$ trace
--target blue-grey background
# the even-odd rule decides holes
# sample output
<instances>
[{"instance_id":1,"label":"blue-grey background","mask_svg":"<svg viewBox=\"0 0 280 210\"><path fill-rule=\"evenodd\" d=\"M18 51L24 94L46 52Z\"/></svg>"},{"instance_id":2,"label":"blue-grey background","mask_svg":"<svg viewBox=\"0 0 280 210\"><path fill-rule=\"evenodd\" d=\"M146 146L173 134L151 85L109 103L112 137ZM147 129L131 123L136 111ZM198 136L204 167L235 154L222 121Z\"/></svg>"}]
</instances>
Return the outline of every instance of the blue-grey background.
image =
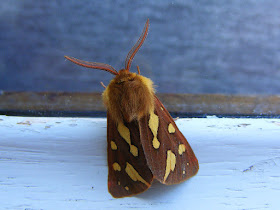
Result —
<instances>
[{"instance_id":1,"label":"blue-grey background","mask_svg":"<svg viewBox=\"0 0 280 210\"><path fill-rule=\"evenodd\" d=\"M122 68L126 55L140 35L147 18L151 19L148 38L134 59L132 71L136 71L136 65L140 66L141 74L150 78L154 81L158 92L179 93L214 93L237 94L279 94L280 82L280 2L273 0L234 0L230 1L218 0L176 0L172 1L144 0L139 1L121 0L104 0L100 1L90 0L77 1L71 0L50 1L28 0L10 0L0 2L0 91L103 91L100 81L108 84L113 75L101 71L88 69L77 66L64 59L64 54L85 60L108 63L118 69Z\"/></svg>"}]
</instances>

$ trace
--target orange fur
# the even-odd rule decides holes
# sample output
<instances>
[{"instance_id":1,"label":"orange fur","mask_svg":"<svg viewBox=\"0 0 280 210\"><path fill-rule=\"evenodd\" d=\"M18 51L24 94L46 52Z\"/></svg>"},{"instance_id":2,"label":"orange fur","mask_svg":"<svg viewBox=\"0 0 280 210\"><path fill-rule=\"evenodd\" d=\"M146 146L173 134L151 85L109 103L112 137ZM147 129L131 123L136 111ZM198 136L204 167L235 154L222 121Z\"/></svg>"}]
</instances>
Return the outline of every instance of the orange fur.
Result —
<instances>
[{"instance_id":1,"label":"orange fur","mask_svg":"<svg viewBox=\"0 0 280 210\"><path fill-rule=\"evenodd\" d=\"M103 93L103 101L115 122L125 121L126 122L130 122L135 119L137 120L154 110L154 95L153 82L149 79L145 77L130 72L123 69L119 71L119 75L116 76L109 84Z\"/></svg>"}]
</instances>

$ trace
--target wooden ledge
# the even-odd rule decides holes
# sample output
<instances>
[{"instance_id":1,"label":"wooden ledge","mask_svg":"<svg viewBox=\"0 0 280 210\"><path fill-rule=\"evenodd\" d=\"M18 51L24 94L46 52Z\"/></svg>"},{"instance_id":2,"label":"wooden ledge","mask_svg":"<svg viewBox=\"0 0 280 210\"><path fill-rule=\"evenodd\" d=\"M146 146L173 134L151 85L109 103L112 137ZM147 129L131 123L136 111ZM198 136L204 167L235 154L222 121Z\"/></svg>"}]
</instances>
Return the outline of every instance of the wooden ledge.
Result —
<instances>
[{"instance_id":1,"label":"wooden ledge","mask_svg":"<svg viewBox=\"0 0 280 210\"><path fill-rule=\"evenodd\" d=\"M280 96L276 95L270 96L249 95L249 96L215 94L157 94L162 102L170 112L180 115L201 115L205 114L212 115L228 115L233 116L237 115L262 116L280 116ZM0 96L0 112L5 115L5 111L42 111L46 112L50 111L73 112L104 112L106 111L103 105L101 97L101 93L80 93L58 92L2 92Z\"/></svg>"}]
</instances>

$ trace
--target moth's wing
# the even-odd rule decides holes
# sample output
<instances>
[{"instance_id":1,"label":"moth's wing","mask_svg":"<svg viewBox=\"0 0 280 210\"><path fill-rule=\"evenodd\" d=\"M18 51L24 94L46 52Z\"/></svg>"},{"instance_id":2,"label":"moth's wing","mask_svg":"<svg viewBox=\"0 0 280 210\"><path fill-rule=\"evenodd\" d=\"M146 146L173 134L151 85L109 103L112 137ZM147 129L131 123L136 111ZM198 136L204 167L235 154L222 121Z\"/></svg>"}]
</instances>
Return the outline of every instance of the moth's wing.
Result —
<instances>
[{"instance_id":1,"label":"moth's wing","mask_svg":"<svg viewBox=\"0 0 280 210\"><path fill-rule=\"evenodd\" d=\"M183 134L180 132L173 119L157 97L155 95L155 108L154 113L139 119L141 141L147 162L154 176L154 178L167 185L179 183L195 175L199 168L198 161L192 149Z\"/></svg>"},{"instance_id":2,"label":"moth's wing","mask_svg":"<svg viewBox=\"0 0 280 210\"><path fill-rule=\"evenodd\" d=\"M109 174L108 175L108 188L113 197L118 198L122 197L131 196L143 192L149 188L153 180L153 175L149 167L148 167L140 140L139 126L137 121L133 121L129 123L122 124L118 126L116 124L112 119L109 112L107 114L107 149Z\"/></svg>"}]
</instances>

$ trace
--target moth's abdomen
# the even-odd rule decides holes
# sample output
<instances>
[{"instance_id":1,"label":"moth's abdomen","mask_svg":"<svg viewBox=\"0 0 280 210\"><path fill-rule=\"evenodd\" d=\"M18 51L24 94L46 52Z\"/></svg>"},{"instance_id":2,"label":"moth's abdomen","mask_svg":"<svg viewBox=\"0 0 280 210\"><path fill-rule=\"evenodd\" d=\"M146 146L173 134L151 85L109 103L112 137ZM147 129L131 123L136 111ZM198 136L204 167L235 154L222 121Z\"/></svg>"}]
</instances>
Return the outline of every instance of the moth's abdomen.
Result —
<instances>
[{"instance_id":1,"label":"moth's abdomen","mask_svg":"<svg viewBox=\"0 0 280 210\"><path fill-rule=\"evenodd\" d=\"M119 74L113 79L105 90L103 94L103 99L104 103L111 115L113 120L116 122L122 121L126 122L130 122L135 119L140 119L145 115L150 113L154 108L154 95L153 84L151 80L145 77L136 74L134 73L124 72Z\"/></svg>"}]
</instances>

